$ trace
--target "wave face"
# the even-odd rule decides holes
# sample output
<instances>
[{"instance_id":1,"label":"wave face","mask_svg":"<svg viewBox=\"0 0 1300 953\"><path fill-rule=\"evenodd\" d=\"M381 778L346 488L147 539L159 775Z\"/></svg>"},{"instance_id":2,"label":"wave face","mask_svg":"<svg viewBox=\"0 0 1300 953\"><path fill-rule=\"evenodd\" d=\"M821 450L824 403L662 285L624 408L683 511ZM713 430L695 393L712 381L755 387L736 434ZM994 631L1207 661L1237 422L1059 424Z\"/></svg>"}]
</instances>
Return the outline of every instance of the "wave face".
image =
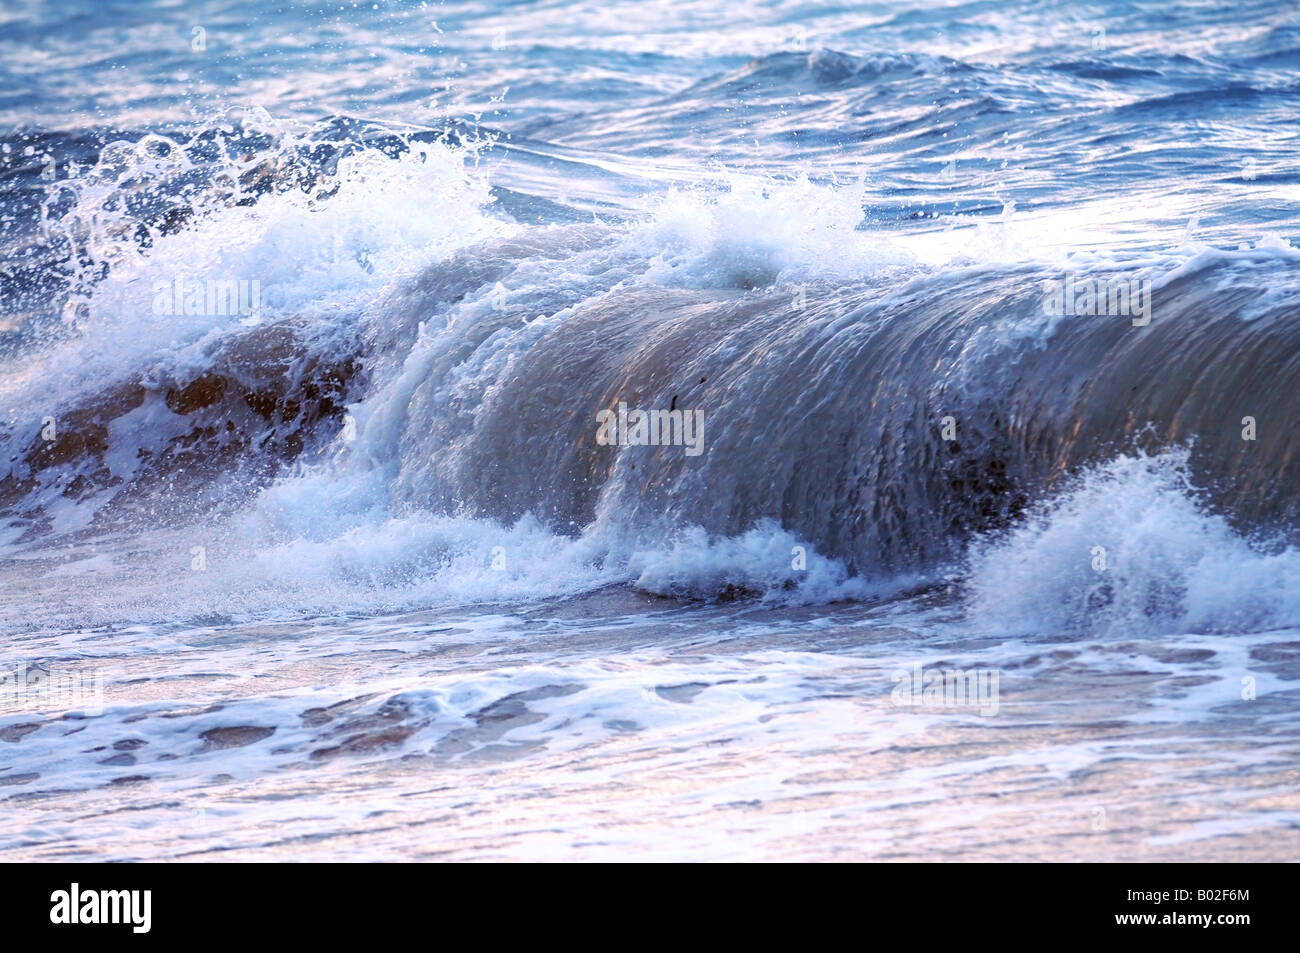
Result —
<instances>
[{"instance_id":1,"label":"wave face","mask_svg":"<svg viewBox=\"0 0 1300 953\"><path fill-rule=\"evenodd\" d=\"M400 441L398 489L403 500L510 521L530 512L556 528L617 519L651 535L690 525L731 536L769 518L861 572L912 568L951 556L969 536L1002 527L1067 473L1120 452L1190 446L1190 471L1216 504L1247 525L1294 525L1296 464L1295 389L1297 338L1293 304L1276 296L1294 275L1295 252L1269 248L1169 267L1156 264L1131 272L1153 285L1153 323L1135 328L1128 317L1045 317L1042 312L1044 269L1020 268L814 281L794 287L773 281L748 291L714 281L708 291L670 286L618 289L564 308L558 317L529 320L509 304L498 316L459 316L418 349L418 384L397 387L407 420ZM619 406L700 410L704 450L694 458L679 447L600 446L596 414ZM1255 419L1255 439L1243 440L1243 416ZM539 310L560 312L563 291Z\"/></svg>"}]
</instances>

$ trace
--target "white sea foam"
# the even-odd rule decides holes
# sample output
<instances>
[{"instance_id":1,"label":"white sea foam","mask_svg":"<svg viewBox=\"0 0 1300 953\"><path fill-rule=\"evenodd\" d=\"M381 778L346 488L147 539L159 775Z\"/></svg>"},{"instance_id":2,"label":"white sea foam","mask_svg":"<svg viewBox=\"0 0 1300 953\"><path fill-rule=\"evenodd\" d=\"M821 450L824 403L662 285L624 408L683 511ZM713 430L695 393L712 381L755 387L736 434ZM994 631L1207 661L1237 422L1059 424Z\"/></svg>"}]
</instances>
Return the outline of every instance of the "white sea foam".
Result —
<instances>
[{"instance_id":1,"label":"white sea foam","mask_svg":"<svg viewBox=\"0 0 1300 953\"><path fill-rule=\"evenodd\" d=\"M1187 453L1179 451L1156 456L1122 456L1086 472L1067 488L1039 504L1016 529L972 547L969 584L971 620L983 630L1019 632L1101 630L1121 634L1186 630L1253 631L1294 624L1300 619L1300 552L1279 543L1268 544L1244 538L1221 516L1208 512L1200 503L1186 473Z\"/></svg>"},{"instance_id":2,"label":"white sea foam","mask_svg":"<svg viewBox=\"0 0 1300 953\"><path fill-rule=\"evenodd\" d=\"M803 178L783 182L732 173L722 178L720 189L673 190L653 207L650 218L633 229L627 241L653 258L645 278L652 282L691 287L747 287L820 278L861 278L914 264L910 254L881 235L856 231L863 219L864 190L860 184L820 185Z\"/></svg>"},{"instance_id":3,"label":"white sea foam","mask_svg":"<svg viewBox=\"0 0 1300 953\"><path fill-rule=\"evenodd\" d=\"M337 172L318 187L337 190L323 202L297 188L268 193L251 205L223 204L201 208L197 220L173 234L154 234L151 247L138 249L133 239L135 223L121 208L120 190L142 178L161 181L176 168L158 170L145 149L117 149L77 183L79 203L51 228L64 231L90 254L112 264L107 276L96 282L80 309L68 309L73 338L30 359L27 367L12 368L1 387L12 396L21 385L25 402L34 407L57 407L79 393L125 375L143 375L147 379L202 372L213 344L244 331L239 314L159 314L154 300L177 281L259 281L261 324L288 319L312 321L313 332L328 339L352 326L389 285L400 284L412 270L510 227L485 212L491 201L486 180L466 165L467 151L436 144L418 144L395 158L370 149L340 159Z\"/></svg>"}]
</instances>

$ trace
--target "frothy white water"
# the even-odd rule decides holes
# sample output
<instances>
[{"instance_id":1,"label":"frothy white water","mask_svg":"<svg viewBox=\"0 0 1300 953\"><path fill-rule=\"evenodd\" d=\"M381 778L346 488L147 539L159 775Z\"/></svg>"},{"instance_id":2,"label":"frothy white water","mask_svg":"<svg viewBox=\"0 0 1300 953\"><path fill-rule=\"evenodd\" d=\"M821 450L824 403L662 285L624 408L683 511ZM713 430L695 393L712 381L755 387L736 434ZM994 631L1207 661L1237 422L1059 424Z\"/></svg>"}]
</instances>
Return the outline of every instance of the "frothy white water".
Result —
<instances>
[{"instance_id":1,"label":"frothy white water","mask_svg":"<svg viewBox=\"0 0 1300 953\"><path fill-rule=\"evenodd\" d=\"M487 180L466 164L471 151L436 143L417 143L396 158L369 148L341 158L334 173L321 176L317 189L276 188L249 204L239 204L244 193L230 184L248 169L233 164L207 194L193 200L194 220L176 233L151 233L148 247L137 246L141 224L126 208L132 190L165 193L170 177L184 171L186 161L178 145L156 136L139 144L120 143L105 149L98 165L60 188L77 194L77 203L49 226L98 269L108 266L102 281L86 275L84 297L71 300L64 313L73 339L34 357L29 368L12 368L3 391L53 409L84 390L124 376L141 375L161 381L201 372L215 343L243 332L248 323L309 322L322 338L347 333L387 287L408 277L412 270L513 226L487 214L491 201ZM206 305L178 311L172 290L177 282L256 281L261 292L258 316L210 313ZM279 153L263 160L270 166L299 141L287 138ZM162 158L155 156L156 141L169 144Z\"/></svg>"},{"instance_id":2,"label":"frothy white water","mask_svg":"<svg viewBox=\"0 0 1300 953\"><path fill-rule=\"evenodd\" d=\"M679 533L668 548L638 551L629 562L637 587L656 594L708 599L732 592L763 596L764 601L788 604L821 603L868 598L883 591L862 578L850 575L840 561L822 557L805 541L765 519L753 529L737 537L711 538L697 526Z\"/></svg>"},{"instance_id":3,"label":"frothy white water","mask_svg":"<svg viewBox=\"0 0 1300 953\"><path fill-rule=\"evenodd\" d=\"M837 186L816 185L804 177L789 182L734 174L722 176L714 189L689 191L673 190L653 206L650 219L632 230L628 243L651 257L652 264L645 277L656 283L694 287L749 287L814 279L848 279L869 277L885 270L914 266L914 258L899 246L881 236L855 230L862 223L865 192L860 183Z\"/></svg>"},{"instance_id":4,"label":"frothy white water","mask_svg":"<svg viewBox=\"0 0 1300 953\"><path fill-rule=\"evenodd\" d=\"M1123 634L1177 631L1258 631L1295 624L1300 618L1300 552L1275 541L1248 539L1233 529L1225 518L1207 511L1187 478L1187 452L1173 452L1157 456L1123 456L1085 472L1059 493L1035 507L1023 523L1006 534L972 546L969 583L971 619L988 631L1021 633L1084 630Z\"/></svg>"},{"instance_id":5,"label":"frothy white water","mask_svg":"<svg viewBox=\"0 0 1300 953\"><path fill-rule=\"evenodd\" d=\"M738 537L712 537L697 527L685 529L656 549L613 527L594 526L576 537L554 534L528 515L511 526L484 519L422 515L361 520L326 527L324 515L317 510L308 525L251 526L249 521L137 536L127 544L79 546L45 556L53 561L50 575L37 582L24 561L12 561L7 571L15 594L26 592L24 609L6 613L9 625L27 631L218 618L241 621L298 619L323 613L369 614L420 609L498 605L520 606L594 592L607 587L685 600L756 599L767 605L815 605L879 597L898 591L912 579L866 580L850 575L839 561L823 557L808 543L768 522Z\"/></svg>"}]
</instances>

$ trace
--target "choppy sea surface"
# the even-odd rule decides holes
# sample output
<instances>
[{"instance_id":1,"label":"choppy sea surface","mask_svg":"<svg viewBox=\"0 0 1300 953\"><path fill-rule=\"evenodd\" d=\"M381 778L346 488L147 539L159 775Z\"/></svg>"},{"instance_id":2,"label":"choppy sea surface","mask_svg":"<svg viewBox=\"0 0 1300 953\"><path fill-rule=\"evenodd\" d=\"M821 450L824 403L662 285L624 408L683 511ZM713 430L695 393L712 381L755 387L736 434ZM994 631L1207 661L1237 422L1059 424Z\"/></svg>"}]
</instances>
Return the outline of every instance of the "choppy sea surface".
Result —
<instances>
[{"instance_id":1,"label":"choppy sea surface","mask_svg":"<svg viewBox=\"0 0 1300 953\"><path fill-rule=\"evenodd\" d=\"M1300 14L1294 2L1174 3L469 2L286 4L5 0L0 6L0 860L1293 860L1300 855ZM674 440L636 430L651 415Z\"/></svg>"}]
</instances>

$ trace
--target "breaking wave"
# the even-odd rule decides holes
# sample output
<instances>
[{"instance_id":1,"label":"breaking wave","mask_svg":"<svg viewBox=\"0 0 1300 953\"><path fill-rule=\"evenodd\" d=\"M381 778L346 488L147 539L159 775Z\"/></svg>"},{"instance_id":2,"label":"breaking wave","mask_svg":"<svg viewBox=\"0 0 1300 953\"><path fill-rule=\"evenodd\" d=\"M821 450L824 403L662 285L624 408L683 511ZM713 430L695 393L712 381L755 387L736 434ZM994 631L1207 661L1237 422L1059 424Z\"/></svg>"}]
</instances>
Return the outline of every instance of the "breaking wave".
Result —
<instances>
[{"instance_id":1,"label":"breaking wave","mask_svg":"<svg viewBox=\"0 0 1300 953\"><path fill-rule=\"evenodd\" d=\"M220 603L270 606L289 589L313 607L369 592L384 603L529 598L621 584L681 599L757 594L803 602L870 597L896 585L939 579L971 549L971 587L978 612L1051 613L1054 625L1142 620L1206 627L1295 616L1290 584L1257 596L1214 571L1222 557L1263 579L1288 578L1297 514L1297 402L1300 398L1299 252L1275 238L1233 252L1187 247L1130 259L1077 255L1065 261L958 258L936 266L863 224L863 193L854 185L719 174L696 186L671 188L639 215L526 225L526 196L493 187L479 163L484 143L463 130L414 135L338 126L292 133L244 118L179 140L151 136L105 148L87 174L51 194L44 210L64 274L57 325L32 314L5 361L0 507L10 545L128 533L203 534L230 561L226 584L193 583ZM1150 323L1094 313L1044 313L1045 289L1064 275L1079 285L1121 277L1149 289ZM628 421L653 413L699 420L698 443L628 439ZM1093 542L1110 531L1117 562L1107 580L1078 589ZM212 282L255 282L257 306L211 311ZM1278 542L1272 556L1244 540L1262 531ZM600 437L601 413L623 425L613 442Z\"/></svg>"}]
</instances>

